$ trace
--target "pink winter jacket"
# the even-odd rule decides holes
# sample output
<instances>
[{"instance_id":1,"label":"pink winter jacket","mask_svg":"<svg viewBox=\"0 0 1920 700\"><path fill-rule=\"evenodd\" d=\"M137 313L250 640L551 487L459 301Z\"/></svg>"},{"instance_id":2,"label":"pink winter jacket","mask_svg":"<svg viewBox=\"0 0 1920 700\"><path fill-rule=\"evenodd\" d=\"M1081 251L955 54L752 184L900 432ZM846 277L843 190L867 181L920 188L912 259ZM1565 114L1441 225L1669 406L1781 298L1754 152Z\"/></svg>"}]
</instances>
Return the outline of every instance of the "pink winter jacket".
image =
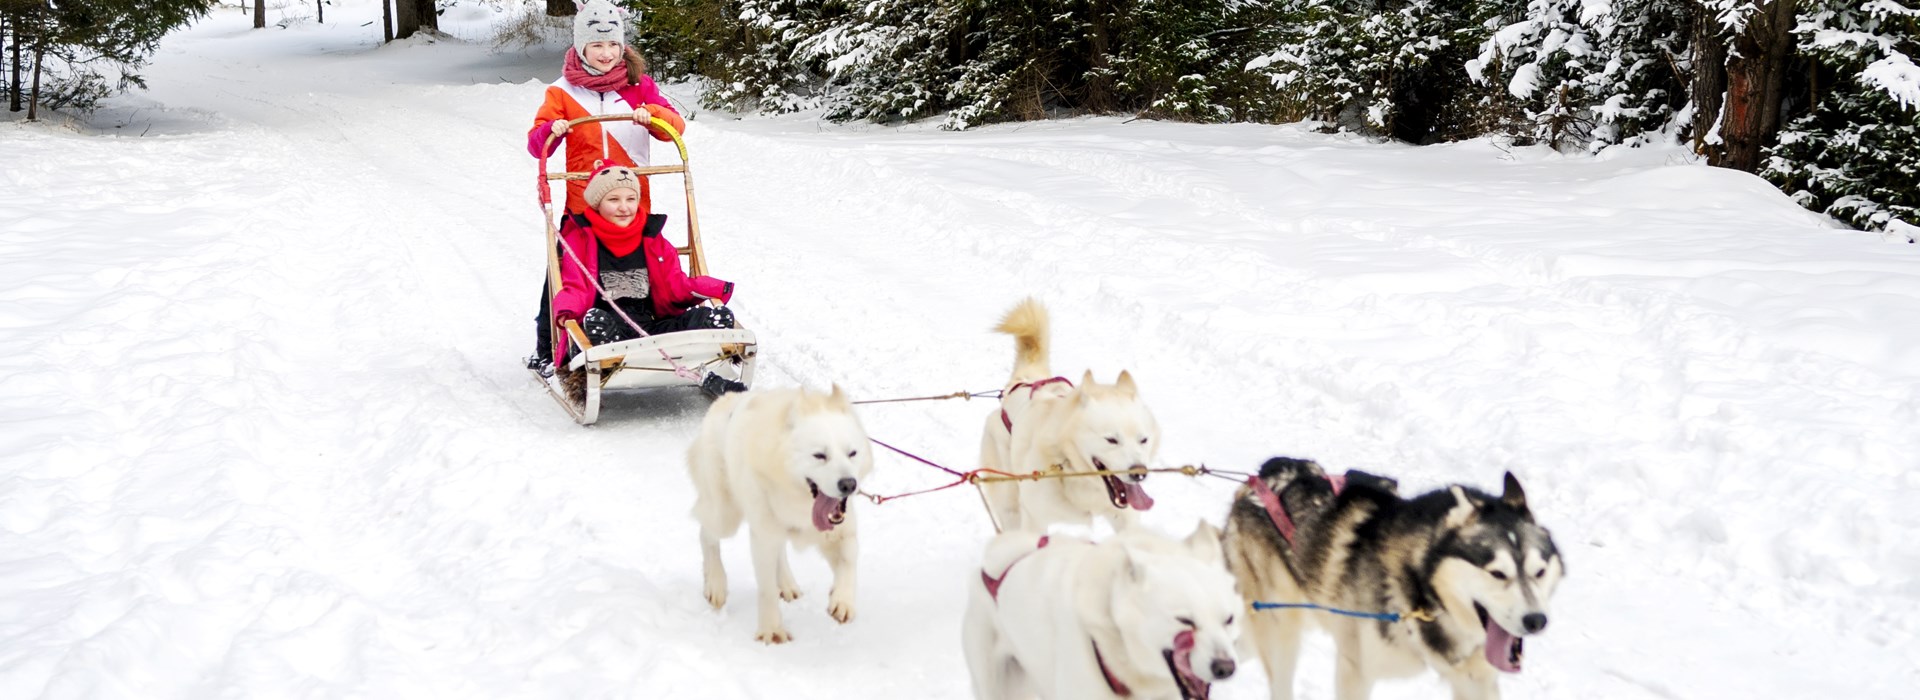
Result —
<instances>
[{"instance_id":1,"label":"pink winter jacket","mask_svg":"<svg viewBox=\"0 0 1920 700\"><path fill-rule=\"evenodd\" d=\"M649 215L640 250L646 254L650 295L655 318L675 317L708 299L718 299L723 303L729 302L734 288L734 284L709 276L689 277L682 268L677 248L660 232L668 218L664 215ZM562 286L553 303L556 318L580 319L597 300L597 290L590 280L598 279L599 244L585 216L577 215L564 218L560 236L572 250L581 257L585 271L563 249L561 264Z\"/></svg>"}]
</instances>

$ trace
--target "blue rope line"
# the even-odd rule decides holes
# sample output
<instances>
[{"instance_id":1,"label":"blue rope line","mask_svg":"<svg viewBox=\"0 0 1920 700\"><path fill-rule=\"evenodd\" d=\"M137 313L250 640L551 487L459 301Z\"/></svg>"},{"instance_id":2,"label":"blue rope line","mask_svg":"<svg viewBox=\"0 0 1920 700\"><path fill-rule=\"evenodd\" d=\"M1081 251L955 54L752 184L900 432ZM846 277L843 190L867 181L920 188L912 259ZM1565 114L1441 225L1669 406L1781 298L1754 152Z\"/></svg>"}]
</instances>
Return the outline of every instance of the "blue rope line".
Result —
<instances>
[{"instance_id":1,"label":"blue rope line","mask_svg":"<svg viewBox=\"0 0 1920 700\"><path fill-rule=\"evenodd\" d=\"M1352 617L1377 620L1393 623L1401 622L1402 616L1398 613L1389 612L1383 613L1372 613L1346 610L1307 603L1275 603L1259 601L1253 601L1252 606L1255 611L1278 609L1313 609Z\"/></svg>"}]
</instances>

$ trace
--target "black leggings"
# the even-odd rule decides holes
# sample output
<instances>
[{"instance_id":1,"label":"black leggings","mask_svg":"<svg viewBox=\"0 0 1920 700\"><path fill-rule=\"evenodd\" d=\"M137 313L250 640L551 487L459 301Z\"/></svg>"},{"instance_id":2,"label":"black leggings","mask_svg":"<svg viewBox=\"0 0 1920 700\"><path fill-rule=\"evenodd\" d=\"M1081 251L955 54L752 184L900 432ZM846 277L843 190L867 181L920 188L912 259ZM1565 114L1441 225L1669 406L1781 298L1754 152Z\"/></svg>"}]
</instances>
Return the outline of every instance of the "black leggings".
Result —
<instances>
[{"instance_id":1,"label":"black leggings","mask_svg":"<svg viewBox=\"0 0 1920 700\"><path fill-rule=\"evenodd\" d=\"M678 316L661 318L629 313L649 336L679 331L730 328L734 327L732 312L724 307L697 306ZM597 345L633 339L639 336L620 316L602 305L595 305L581 320L581 325L589 341Z\"/></svg>"},{"instance_id":2,"label":"black leggings","mask_svg":"<svg viewBox=\"0 0 1920 700\"><path fill-rule=\"evenodd\" d=\"M652 314L628 306L627 310L649 335L689 330L732 328L736 326L732 311L724 307L712 307L703 305L694 307L679 316L655 319ZM581 320L582 329L587 333L589 341L596 345L639 337L630 327L601 300ZM553 346L551 334L552 326L548 320L550 299L549 288L543 285L542 297L536 317L536 344L535 355L542 361L551 363Z\"/></svg>"}]
</instances>

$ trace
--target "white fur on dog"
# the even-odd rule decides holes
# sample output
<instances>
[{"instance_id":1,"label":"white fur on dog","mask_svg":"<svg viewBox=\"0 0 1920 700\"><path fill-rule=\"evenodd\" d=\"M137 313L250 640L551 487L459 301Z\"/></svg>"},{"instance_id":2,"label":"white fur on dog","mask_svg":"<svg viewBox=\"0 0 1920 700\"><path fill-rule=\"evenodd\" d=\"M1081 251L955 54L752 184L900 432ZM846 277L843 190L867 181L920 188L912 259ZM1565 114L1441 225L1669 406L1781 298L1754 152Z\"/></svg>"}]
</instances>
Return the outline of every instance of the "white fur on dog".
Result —
<instances>
[{"instance_id":1,"label":"white fur on dog","mask_svg":"<svg viewBox=\"0 0 1920 700\"><path fill-rule=\"evenodd\" d=\"M845 395L835 386L830 394L807 393L801 390L756 391L725 395L711 407L688 454L688 468L697 492L693 513L701 528L705 597L716 609L724 607L729 589L719 550L720 541L734 534L744 520L749 530L760 614L755 639L778 644L792 639L782 620L779 602L801 596L788 565L787 546L819 547L831 566L834 578L828 601L828 613L842 624L854 618L857 540L855 513L847 507L844 521L823 532L816 524L816 487L823 497L850 497L874 467L868 437Z\"/></svg>"},{"instance_id":2,"label":"white fur on dog","mask_svg":"<svg viewBox=\"0 0 1920 700\"><path fill-rule=\"evenodd\" d=\"M1097 544L1074 538L1051 537L1046 547L1036 547L1039 533L1011 530L989 542L982 564L984 573L1002 578L996 601L978 575L969 578L970 601L963 623L963 643L977 698L984 700L1036 697L1054 700L1091 700L1115 697L1099 662L1137 699L1182 697L1168 660L1180 632L1191 632L1194 641L1187 661L1200 680L1216 683L1231 676L1236 668L1235 644L1239 636L1241 601L1225 564L1217 530L1204 522L1183 542L1137 527Z\"/></svg>"}]
</instances>

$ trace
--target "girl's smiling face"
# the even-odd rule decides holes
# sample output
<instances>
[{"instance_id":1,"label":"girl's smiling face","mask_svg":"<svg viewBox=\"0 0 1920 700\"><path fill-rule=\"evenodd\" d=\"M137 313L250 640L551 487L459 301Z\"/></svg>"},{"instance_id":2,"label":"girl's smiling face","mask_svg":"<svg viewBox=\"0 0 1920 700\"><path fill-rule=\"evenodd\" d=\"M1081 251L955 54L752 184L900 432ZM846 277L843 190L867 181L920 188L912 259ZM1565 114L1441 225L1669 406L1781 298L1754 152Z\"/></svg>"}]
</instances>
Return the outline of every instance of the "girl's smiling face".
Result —
<instances>
[{"instance_id":1,"label":"girl's smiling face","mask_svg":"<svg viewBox=\"0 0 1920 700\"><path fill-rule=\"evenodd\" d=\"M612 68L622 55L622 47L619 42L609 41L595 41L587 44L581 59L589 66L604 73Z\"/></svg>"},{"instance_id":2,"label":"girl's smiling face","mask_svg":"<svg viewBox=\"0 0 1920 700\"><path fill-rule=\"evenodd\" d=\"M616 226L627 226L637 217L639 194L636 190L624 186L607 193L596 208L600 216Z\"/></svg>"}]
</instances>

